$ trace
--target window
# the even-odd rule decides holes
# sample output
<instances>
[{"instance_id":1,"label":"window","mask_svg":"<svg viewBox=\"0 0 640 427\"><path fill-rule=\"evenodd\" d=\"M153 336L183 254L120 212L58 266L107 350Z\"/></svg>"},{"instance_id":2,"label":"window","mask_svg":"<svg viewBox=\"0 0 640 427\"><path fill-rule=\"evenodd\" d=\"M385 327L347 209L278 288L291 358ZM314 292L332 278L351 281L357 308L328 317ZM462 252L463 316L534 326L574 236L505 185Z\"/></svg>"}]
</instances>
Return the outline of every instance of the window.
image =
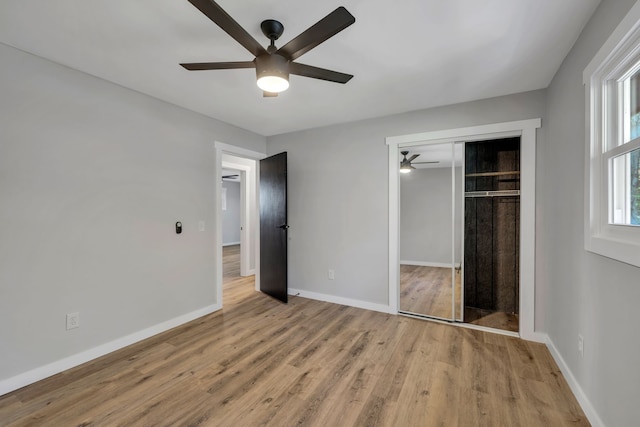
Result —
<instances>
[{"instance_id":1,"label":"window","mask_svg":"<svg viewBox=\"0 0 640 427\"><path fill-rule=\"evenodd\" d=\"M640 267L640 2L637 2L583 72L588 105L587 112L586 189L585 248L590 251Z\"/></svg>"},{"instance_id":2,"label":"window","mask_svg":"<svg viewBox=\"0 0 640 427\"><path fill-rule=\"evenodd\" d=\"M640 73L635 70L639 64L633 64L631 71L632 75L628 77L624 76L613 84L617 86L619 102L611 111L612 121L616 119L619 133L619 139L612 138L609 142L605 156L611 158L608 162L609 175L608 190L611 195L609 199L609 224L640 226L640 188L639 184L640 162L640 150L639 146L640 128Z\"/></svg>"},{"instance_id":3,"label":"window","mask_svg":"<svg viewBox=\"0 0 640 427\"><path fill-rule=\"evenodd\" d=\"M612 194L610 220L611 224L640 226L640 187L639 183L640 161L640 149L636 149L621 155L617 156L612 159L612 171L611 190Z\"/></svg>"}]
</instances>

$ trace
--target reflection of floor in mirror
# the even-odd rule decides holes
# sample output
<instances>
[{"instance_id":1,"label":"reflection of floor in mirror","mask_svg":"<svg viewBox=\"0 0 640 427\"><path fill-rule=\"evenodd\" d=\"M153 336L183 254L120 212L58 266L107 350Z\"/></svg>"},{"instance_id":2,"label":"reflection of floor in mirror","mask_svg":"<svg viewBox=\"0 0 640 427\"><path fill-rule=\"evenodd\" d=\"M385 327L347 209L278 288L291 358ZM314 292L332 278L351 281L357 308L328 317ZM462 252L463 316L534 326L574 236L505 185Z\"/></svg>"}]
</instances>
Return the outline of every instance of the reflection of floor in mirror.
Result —
<instances>
[{"instance_id":1,"label":"reflection of floor in mirror","mask_svg":"<svg viewBox=\"0 0 640 427\"><path fill-rule=\"evenodd\" d=\"M465 322L477 325L509 331L516 332L519 330L519 323L518 314L514 313L497 312L495 311L485 310L469 307L465 307Z\"/></svg>"},{"instance_id":2,"label":"reflection of floor in mirror","mask_svg":"<svg viewBox=\"0 0 640 427\"><path fill-rule=\"evenodd\" d=\"M406 265L400 265L400 311L426 315L440 318L451 319L451 268ZM518 315L513 313L496 312L487 310L465 307L464 321L471 324L515 332L519 330ZM461 274L456 269L456 319L460 318Z\"/></svg>"},{"instance_id":3,"label":"reflection of floor in mirror","mask_svg":"<svg viewBox=\"0 0 640 427\"><path fill-rule=\"evenodd\" d=\"M412 265L400 265L400 311L413 313L448 319L452 318L451 268L418 266ZM455 294L456 319L460 317L460 300L461 290L460 273L456 269Z\"/></svg>"}]
</instances>

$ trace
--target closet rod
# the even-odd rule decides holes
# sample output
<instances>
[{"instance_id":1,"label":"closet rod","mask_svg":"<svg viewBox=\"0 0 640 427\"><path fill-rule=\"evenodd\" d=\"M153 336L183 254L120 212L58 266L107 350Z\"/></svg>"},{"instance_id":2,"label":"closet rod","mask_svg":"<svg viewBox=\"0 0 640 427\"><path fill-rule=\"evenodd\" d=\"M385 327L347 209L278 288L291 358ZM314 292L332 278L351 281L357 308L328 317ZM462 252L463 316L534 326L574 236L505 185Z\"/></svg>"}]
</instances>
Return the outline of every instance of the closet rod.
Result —
<instances>
[{"instance_id":1,"label":"closet rod","mask_svg":"<svg viewBox=\"0 0 640 427\"><path fill-rule=\"evenodd\" d=\"M485 177L496 176L515 175L519 175L521 171L505 171L503 172L495 172L475 173L471 173L464 175L467 177Z\"/></svg>"},{"instance_id":2,"label":"closet rod","mask_svg":"<svg viewBox=\"0 0 640 427\"><path fill-rule=\"evenodd\" d=\"M482 197L507 197L511 196L511 197L520 195L520 190L497 190L495 191L481 191L465 192L465 197L475 198Z\"/></svg>"}]
</instances>

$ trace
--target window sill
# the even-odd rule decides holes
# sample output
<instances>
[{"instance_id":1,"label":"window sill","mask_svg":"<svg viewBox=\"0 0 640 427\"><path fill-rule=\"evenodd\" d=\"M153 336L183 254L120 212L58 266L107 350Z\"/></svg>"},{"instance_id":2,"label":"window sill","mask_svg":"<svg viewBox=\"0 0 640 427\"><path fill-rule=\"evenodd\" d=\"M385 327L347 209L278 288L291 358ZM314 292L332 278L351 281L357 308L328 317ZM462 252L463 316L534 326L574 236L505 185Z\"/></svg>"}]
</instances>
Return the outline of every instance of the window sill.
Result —
<instances>
[{"instance_id":1,"label":"window sill","mask_svg":"<svg viewBox=\"0 0 640 427\"><path fill-rule=\"evenodd\" d=\"M640 246L637 239L630 237L625 238L618 235L612 235L612 233L602 233L597 235L587 236L585 243L585 249L596 254L638 267L640 267ZM634 235L637 233L630 233Z\"/></svg>"}]
</instances>

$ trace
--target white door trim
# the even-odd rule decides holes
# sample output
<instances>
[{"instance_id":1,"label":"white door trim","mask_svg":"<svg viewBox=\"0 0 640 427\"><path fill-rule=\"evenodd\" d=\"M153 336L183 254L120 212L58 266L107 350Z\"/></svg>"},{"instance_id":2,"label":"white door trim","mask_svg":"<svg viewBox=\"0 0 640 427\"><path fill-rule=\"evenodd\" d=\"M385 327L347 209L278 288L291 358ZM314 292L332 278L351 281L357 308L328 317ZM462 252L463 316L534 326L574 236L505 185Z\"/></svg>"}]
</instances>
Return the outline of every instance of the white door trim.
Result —
<instances>
[{"instance_id":1,"label":"white door trim","mask_svg":"<svg viewBox=\"0 0 640 427\"><path fill-rule=\"evenodd\" d=\"M521 136L521 175L520 278L520 321L519 334L522 339L544 342L544 335L535 331L535 171L536 149L536 129L541 128L541 118L500 123L388 137L386 139L389 153L389 312L398 313L399 303L399 148L426 144L494 139L512 136Z\"/></svg>"}]
</instances>

